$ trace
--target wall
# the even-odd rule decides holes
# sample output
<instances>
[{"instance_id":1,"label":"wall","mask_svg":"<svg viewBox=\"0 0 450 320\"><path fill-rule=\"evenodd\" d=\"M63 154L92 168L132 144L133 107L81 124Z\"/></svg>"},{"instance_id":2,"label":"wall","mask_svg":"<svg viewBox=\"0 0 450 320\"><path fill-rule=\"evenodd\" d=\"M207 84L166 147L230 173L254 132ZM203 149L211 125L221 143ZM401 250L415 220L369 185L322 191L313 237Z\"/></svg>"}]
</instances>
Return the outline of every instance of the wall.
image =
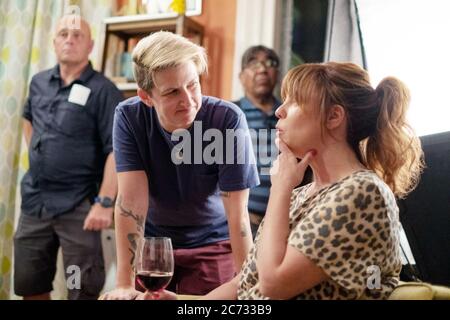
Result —
<instances>
[{"instance_id":1,"label":"wall","mask_svg":"<svg viewBox=\"0 0 450 320\"><path fill-rule=\"evenodd\" d=\"M203 77L202 82L202 90L203 94L216 96L225 99L231 99L233 81L239 81L233 78L233 68L235 47L236 5L236 0L202 0L202 15L198 16L192 17L195 21L203 25L205 29L205 33L203 46L207 49L209 60L209 71L207 76Z\"/></svg>"}]
</instances>

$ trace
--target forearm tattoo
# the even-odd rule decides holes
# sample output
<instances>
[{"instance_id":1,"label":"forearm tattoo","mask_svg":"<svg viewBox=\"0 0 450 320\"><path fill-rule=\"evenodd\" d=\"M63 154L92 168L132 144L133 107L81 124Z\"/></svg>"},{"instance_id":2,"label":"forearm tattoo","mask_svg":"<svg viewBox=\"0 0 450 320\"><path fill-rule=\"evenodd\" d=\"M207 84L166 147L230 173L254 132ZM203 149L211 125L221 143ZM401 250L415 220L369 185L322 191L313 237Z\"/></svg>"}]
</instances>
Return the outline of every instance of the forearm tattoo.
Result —
<instances>
[{"instance_id":1,"label":"forearm tattoo","mask_svg":"<svg viewBox=\"0 0 450 320\"><path fill-rule=\"evenodd\" d=\"M137 247L137 241L139 237L139 234L135 233L131 233L127 235L128 240L130 244L130 246L129 250L131 254L130 265L133 266L134 264Z\"/></svg>"},{"instance_id":2,"label":"forearm tattoo","mask_svg":"<svg viewBox=\"0 0 450 320\"><path fill-rule=\"evenodd\" d=\"M135 220L137 227L137 231L142 232L144 227L144 217L139 216L138 214L134 214L131 209L126 209L123 205L121 196L119 196L117 200L117 203L119 207L120 211L120 215L124 217L129 217Z\"/></svg>"},{"instance_id":3,"label":"forearm tattoo","mask_svg":"<svg viewBox=\"0 0 450 320\"><path fill-rule=\"evenodd\" d=\"M127 238L130 245L128 249L131 254L130 264L132 267L134 266L137 247L137 242L140 236L140 233L142 233L144 228L144 218L137 214L134 214L132 210L124 207L122 198L119 194L117 201L117 207L118 205L120 215L124 217L133 219L136 223L136 229L137 233L128 233Z\"/></svg>"}]
</instances>

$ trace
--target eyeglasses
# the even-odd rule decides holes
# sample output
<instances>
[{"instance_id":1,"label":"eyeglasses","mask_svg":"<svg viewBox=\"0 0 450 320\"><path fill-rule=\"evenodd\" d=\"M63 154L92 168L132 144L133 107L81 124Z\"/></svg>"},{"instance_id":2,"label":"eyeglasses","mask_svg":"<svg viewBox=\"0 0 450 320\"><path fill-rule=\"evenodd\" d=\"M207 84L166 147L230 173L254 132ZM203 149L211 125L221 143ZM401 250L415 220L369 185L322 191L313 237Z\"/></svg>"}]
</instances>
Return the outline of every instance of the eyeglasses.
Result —
<instances>
[{"instance_id":1,"label":"eyeglasses","mask_svg":"<svg viewBox=\"0 0 450 320\"><path fill-rule=\"evenodd\" d=\"M261 61L257 60L251 60L246 66L246 68L251 68L249 69L256 70L260 68L260 67L269 68L276 68L278 67L278 63L276 60L270 59L268 59L266 60Z\"/></svg>"}]
</instances>

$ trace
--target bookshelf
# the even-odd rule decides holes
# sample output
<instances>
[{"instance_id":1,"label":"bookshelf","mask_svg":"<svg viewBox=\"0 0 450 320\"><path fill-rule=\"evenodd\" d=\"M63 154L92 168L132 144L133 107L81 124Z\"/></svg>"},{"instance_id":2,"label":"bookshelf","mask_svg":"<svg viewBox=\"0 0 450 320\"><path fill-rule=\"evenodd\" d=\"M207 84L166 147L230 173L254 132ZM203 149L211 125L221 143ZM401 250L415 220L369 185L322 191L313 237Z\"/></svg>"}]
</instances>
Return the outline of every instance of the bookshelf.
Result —
<instances>
[{"instance_id":1,"label":"bookshelf","mask_svg":"<svg viewBox=\"0 0 450 320\"><path fill-rule=\"evenodd\" d=\"M111 79L123 93L125 97L128 97L136 95L137 86L133 79L131 68L131 51L139 40L153 32L163 30L173 32L185 36L195 43L203 45L204 27L189 17L172 14L167 14L154 17L147 15L140 15L113 17L107 18L103 20L103 37L100 61L101 72Z\"/></svg>"}]
</instances>

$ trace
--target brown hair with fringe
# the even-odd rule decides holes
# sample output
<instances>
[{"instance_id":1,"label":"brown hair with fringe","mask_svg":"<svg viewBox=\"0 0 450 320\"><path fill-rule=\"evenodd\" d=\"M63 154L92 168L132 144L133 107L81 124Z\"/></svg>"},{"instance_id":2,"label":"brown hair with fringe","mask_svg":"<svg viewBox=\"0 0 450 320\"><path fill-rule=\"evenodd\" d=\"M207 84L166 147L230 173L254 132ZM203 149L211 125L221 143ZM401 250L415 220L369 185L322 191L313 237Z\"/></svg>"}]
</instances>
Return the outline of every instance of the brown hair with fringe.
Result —
<instances>
[{"instance_id":1,"label":"brown hair with fringe","mask_svg":"<svg viewBox=\"0 0 450 320\"><path fill-rule=\"evenodd\" d=\"M317 106L322 124L322 130L325 130L325 119L332 105L340 105L345 109L347 116L347 141L363 164L378 174L389 186L397 197L403 198L418 185L419 178L424 166L422 149L420 141L406 120L406 112L409 106L410 96L408 88L399 80L393 77L387 77L380 82L376 89L371 86L368 73L356 64L350 63L327 62L321 63L302 64L290 70L283 80L282 87L282 95L283 101L287 98L294 100L300 107L307 105Z\"/></svg>"}]
</instances>

